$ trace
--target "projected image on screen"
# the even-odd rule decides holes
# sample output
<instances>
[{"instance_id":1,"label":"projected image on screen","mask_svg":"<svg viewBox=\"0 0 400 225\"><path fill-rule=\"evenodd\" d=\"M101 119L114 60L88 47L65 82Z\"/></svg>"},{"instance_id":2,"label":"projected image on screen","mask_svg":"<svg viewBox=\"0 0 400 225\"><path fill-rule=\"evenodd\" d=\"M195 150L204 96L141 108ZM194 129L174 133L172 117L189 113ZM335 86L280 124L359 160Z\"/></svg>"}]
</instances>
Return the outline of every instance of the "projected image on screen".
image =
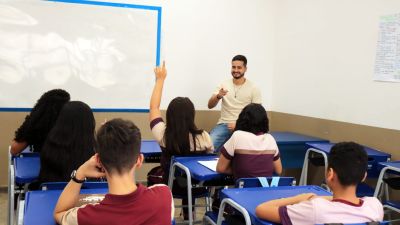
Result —
<instances>
[{"instance_id":1,"label":"projected image on screen","mask_svg":"<svg viewBox=\"0 0 400 225\"><path fill-rule=\"evenodd\" d=\"M157 7L102 2L57 0L53 1L21 1L11 0L0 4L0 67L0 108L30 108L43 92L50 89L61 88L70 92L72 99L78 99L86 102L93 108L113 110L136 109L147 109L150 91L154 81L153 68L159 62L160 42L160 24L161 8Z\"/></svg>"}]
</instances>

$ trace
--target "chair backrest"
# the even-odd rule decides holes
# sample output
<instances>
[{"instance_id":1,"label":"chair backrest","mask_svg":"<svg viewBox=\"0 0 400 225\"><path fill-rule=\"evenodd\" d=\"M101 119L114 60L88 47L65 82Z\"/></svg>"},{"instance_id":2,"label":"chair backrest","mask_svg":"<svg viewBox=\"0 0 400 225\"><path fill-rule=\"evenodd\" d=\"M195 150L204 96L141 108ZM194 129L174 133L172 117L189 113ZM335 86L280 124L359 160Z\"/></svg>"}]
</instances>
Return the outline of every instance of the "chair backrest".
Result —
<instances>
[{"instance_id":1,"label":"chair backrest","mask_svg":"<svg viewBox=\"0 0 400 225\"><path fill-rule=\"evenodd\" d=\"M60 190L64 189L68 182L45 182L40 185L40 189L43 190ZM86 182L82 184L82 189L103 189L108 188L108 183L106 182Z\"/></svg>"},{"instance_id":2,"label":"chair backrest","mask_svg":"<svg viewBox=\"0 0 400 225\"><path fill-rule=\"evenodd\" d=\"M46 183L41 183L40 186L40 190L60 190L64 189L67 184L67 182L44 182Z\"/></svg>"},{"instance_id":3,"label":"chair backrest","mask_svg":"<svg viewBox=\"0 0 400 225\"><path fill-rule=\"evenodd\" d=\"M330 223L320 224L323 225L387 225L390 223L387 221L384 221L380 222L374 222L358 223L350 223L352 224L346 223Z\"/></svg>"},{"instance_id":4,"label":"chair backrest","mask_svg":"<svg viewBox=\"0 0 400 225\"><path fill-rule=\"evenodd\" d=\"M240 178L236 180L236 185L234 185L238 188L261 187L280 186L291 186L295 185L295 179L292 177L264 177L260 178Z\"/></svg>"}]
</instances>

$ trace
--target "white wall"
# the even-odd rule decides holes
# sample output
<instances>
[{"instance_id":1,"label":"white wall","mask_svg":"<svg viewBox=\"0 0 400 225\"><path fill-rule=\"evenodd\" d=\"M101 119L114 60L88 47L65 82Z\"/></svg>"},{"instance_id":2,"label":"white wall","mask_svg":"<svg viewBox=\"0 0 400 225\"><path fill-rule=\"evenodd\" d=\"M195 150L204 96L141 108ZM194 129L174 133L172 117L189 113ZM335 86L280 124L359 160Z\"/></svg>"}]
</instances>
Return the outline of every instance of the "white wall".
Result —
<instances>
[{"instance_id":1,"label":"white wall","mask_svg":"<svg viewBox=\"0 0 400 225\"><path fill-rule=\"evenodd\" d=\"M272 99L272 86L275 21L275 2L271 0L257 0L250 2L239 0L169 0L149 1L127 0L128 3L158 6L162 6L162 37L162 55L167 64L168 76L164 90L162 107L166 108L171 99L177 96L187 96L194 102L196 109L207 109L207 102L212 93L220 82L231 77L230 73L231 59L235 54L244 54L248 59L248 68L246 76L262 88L263 102L268 108Z\"/></svg>"},{"instance_id":2,"label":"white wall","mask_svg":"<svg viewBox=\"0 0 400 225\"><path fill-rule=\"evenodd\" d=\"M400 12L400 1L392 0L322 0L282 0L277 2L276 44L275 67L272 109L276 111L379 127L400 130L400 83L387 83L373 81L374 62L375 58L378 33L379 16Z\"/></svg>"}]
</instances>

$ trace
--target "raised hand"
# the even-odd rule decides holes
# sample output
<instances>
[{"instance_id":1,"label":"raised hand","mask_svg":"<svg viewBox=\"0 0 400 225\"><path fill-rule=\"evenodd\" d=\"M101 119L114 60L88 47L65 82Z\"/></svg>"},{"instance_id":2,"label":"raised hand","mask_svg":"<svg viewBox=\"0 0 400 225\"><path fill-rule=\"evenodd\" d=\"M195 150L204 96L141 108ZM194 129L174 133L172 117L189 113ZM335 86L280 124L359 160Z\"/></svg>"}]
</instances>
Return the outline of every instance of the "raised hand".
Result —
<instances>
[{"instance_id":1,"label":"raised hand","mask_svg":"<svg viewBox=\"0 0 400 225\"><path fill-rule=\"evenodd\" d=\"M158 66L154 69L154 72L156 76L157 81L159 79L165 79L167 74L167 71L165 65L165 61L163 61L163 63L162 67Z\"/></svg>"}]
</instances>

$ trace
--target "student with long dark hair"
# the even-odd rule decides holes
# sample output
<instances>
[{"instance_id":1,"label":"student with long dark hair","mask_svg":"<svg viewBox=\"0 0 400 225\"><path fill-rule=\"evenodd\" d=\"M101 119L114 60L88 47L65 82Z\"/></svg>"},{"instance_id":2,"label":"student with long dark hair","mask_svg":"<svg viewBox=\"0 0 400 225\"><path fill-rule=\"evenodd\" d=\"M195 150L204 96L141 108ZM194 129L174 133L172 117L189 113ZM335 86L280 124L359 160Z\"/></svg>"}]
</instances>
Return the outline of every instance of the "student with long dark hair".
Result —
<instances>
[{"instance_id":1,"label":"student with long dark hair","mask_svg":"<svg viewBox=\"0 0 400 225\"><path fill-rule=\"evenodd\" d=\"M95 120L91 108L85 103L78 101L71 101L64 105L56 122L53 128L50 132L46 140L40 153L41 163L41 167L39 177L39 182L52 182L69 181L70 179L71 172L76 169L90 158L94 153Z\"/></svg>"},{"instance_id":2,"label":"student with long dark hair","mask_svg":"<svg viewBox=\"0 0 400 225\"><path fill-rule=\"evenodd\" d=\"M30 146L31 150L35 152L40 152L44 142L49 132L53 126L58 116L61 109L65 103L69 102L70 98L69 93L64 90L60 89L55 89L48 91L41 96L32 109L29 115L27 115L24 121L20 127L16 130L14 139L11 145L11 154L17 155L23 151L26 147Z\"/></svg>"},{"instance_id":3,"label":"student with long dark hair","mask_svg":"<svg viewBox=\"0 0 400 225\"><path fill-rule=\"evenodd\" d=\"M197 128L194 122L195 116L195 109L193 104L188 97L177 97L172 100L168 106L166 114L166 122L161 118L160 106L162 91L167 72L164 63L162 67L155 68L156 82L153 91L150 104L150 115L149 117L150 125L153 135L160 145L162 152L161 164L165 172L166 177L167 179L170 160L171 156L182 156L196 154L213 153L213 147L211 139L209 135L206 131Z\"/></svg>"},{"instance_id":4,"label":"student with long dark hair","mask_svg":"<svg viewBox=\"0 0 400 225\"><path fill-rule=\"evenodd\" d=\"M160 106L162 91L167 72L164 62L162 67L156 67L154 71L156 76L156 81L151 98L149 119L152 132L155 138L158 142L162 150L161 165L164 172L163 175L163 181L166 185L168 181L170 162L172 156L184 156L198 154L213 153L213 145L209 134L205 131L197 128L194 122L195 116L195 109L193 104L188 97L177 97L172 100L168 106L166 114L166 122L161 118ZM186 194L186 187L182 187L174 184L173 193ZM185 220L188 214L187 207L183 211ZM181 201L185 205L189 199L185 198Z\"/></svg>"},{"instance_id":5,"label":"student with long dark hair","mask_svg":"<svg viewBox=\"0 0 400 225\"><path fill-rule=\"evenodd\" d=\"M272 135L268 134L269 128L269 122L266 111L261 104L251 103L245 107L239 115L234 132L229 140L225 143L221 149L221 154L217 164L217 172L229 174L233 174L235 179L246 177L259 177L272 176L274 172L277 174L281 174L282 170L282 166L278 147L276 142Z\"/></svg>"}]
</instances>

